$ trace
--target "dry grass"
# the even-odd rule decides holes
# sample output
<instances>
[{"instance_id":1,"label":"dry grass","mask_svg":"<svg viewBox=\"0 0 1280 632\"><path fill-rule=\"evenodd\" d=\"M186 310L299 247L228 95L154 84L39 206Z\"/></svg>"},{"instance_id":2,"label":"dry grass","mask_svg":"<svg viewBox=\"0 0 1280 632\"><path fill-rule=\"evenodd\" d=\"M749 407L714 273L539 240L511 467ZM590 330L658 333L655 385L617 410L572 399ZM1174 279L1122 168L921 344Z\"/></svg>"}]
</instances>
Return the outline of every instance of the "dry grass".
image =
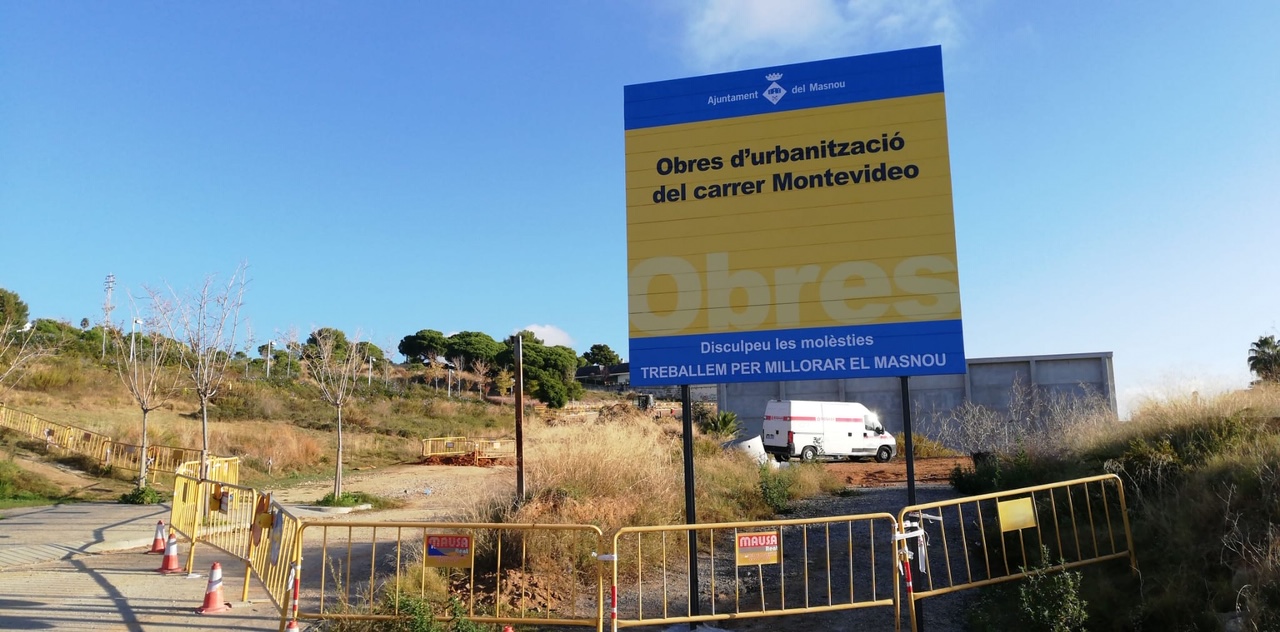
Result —
<instances>
[{"instance_id":1,"label":"dry grass","mask_svg":"<svg viewBox=\"0 0 1280 632\"><path fill-rule=\"evenodd\" d=\"M613 413L607 421L557 421L553 425L537 419L528 424L528 501L516 511L508 506L508 499L479 499L466 518L477 521L583 523L598 525L608 533L623 526L682 524L684 515L683 467L679 420L653 419L642 413ZM754 520L774 515L760 492L760 465L736 450L723 450L713 439L699 435L695 439L695 490L699 522ZM841 489L842 485L822 468L796 468L795 475L789 477L793 499Z\"/></svg>"},{"instance_id":2,"label":"dry grass","mask_svg":"<svg viewBox=\"0 0 1280 632\"><path fill-rule=\"evenodd\" d=\"M1112 574L1101 568L1086 575L1085 596L1090 604L1090 623L1100 629L1220 629L1218 613L1243 612L1243 629L1280 629L1280 476L1280 388L1271 387L1206 396L1193 395L1148 401L1137 408L1127 422L1098 423L1087 416L1062 426L1061 440L1053 450L1025 451L1028 473L1005 471L1005 479L1026 473L1029 483L1056 481L1105 472L1114 472L1124 481L1135 547L1142 571L1139 582L1119 568Z\"/></svg>"}]
</instances>

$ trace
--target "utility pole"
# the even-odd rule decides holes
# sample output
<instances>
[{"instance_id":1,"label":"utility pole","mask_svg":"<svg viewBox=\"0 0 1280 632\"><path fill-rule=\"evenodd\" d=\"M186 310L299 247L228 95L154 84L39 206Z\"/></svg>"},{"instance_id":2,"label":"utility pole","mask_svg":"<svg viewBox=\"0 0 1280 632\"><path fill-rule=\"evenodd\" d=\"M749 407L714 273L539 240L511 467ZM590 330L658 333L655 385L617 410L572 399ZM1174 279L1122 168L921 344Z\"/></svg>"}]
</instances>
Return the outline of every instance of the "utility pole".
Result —
<instances>
[{"instance_id":1,"label":"utility pole","mask_svg":"<svg viewBox=\"0 0 1280 632\"><path fill-rule=\"evenodd\" d=\"M101 359L105 360L105 353L107 333L107 329L110 323L110 313L114 308L112 304L112 293L116 280L114 274L108 273L104 282L105 291L104 314Z\"/></svg>"},{"instance_id":2,"label":"utility pole","mask_svg":"<svg viewBox=\"0 0 1280 632\"><path fill-rule=\"evenodd\" d=\"M523 427L524 406L523 389L523 382L522 336L517 332L515 342L514 354L515 360L515 410L516 428L515 432L516 446L516 479L516 500L517 504L523 503L526 493L524 470Z\"/></svg>"}]
</instances>

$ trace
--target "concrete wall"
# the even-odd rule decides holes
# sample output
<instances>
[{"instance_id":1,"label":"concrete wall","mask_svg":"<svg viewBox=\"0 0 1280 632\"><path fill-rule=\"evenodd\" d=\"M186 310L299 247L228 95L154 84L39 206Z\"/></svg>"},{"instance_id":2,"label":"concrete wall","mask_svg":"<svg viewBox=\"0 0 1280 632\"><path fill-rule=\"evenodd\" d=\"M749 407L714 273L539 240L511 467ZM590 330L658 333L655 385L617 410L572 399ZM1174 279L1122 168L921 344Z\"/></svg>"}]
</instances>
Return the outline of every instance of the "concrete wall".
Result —
<instances>
[{"instance_id":1,"label":"concrete wall","mask_svg":"<svg viewBox=\"0 0 1280 632\"><path fill-rule=\"evenodd\" d=\"M968 372L963 375L910 377L909 384L914 431L930 434L936 418L944 415L967 400L1007 415L1018 383L1048 397L1082 397L1088 394L1101 395L1116 411L1116 401L1111 352L995 358L972 358L967 361ZM788 399L860 402L878 413L887 430L901 433L903 425L901 380L897 378L860 378L856 379L792 382L762 382L721 384L717 386L718 409L736 412L743 423L743 436L750 437L761 433L765 403L771 399Z\"/></svg>"}]
</instances>

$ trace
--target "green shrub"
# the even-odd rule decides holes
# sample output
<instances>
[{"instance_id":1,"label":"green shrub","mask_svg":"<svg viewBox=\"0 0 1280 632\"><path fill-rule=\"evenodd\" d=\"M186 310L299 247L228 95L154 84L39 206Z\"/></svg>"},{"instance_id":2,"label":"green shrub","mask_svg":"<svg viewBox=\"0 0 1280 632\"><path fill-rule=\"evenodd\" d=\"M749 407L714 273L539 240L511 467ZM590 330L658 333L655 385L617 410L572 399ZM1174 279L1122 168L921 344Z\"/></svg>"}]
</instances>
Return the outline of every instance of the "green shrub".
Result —
<instances>
[{"instance_id":1,"label":"green shrub","mask_svg":"<svg viewBox=\"0 0 1280 632\"><path fill-rule=\"evenodd\" d=\"M165 499L163 494L157 490L149 486L136 488L120 496L118 502L122 504L147 505L162 503Z\"/></svg>"},{"instance_id":2,"label":"green shrub","mask_svg":"<svg viewBox=\"0 0 1280 632\"><path fill-rule=\"evenodd\" d=\"M913 450L916 458L954 457L962 455L938 441L918 433L912 433ZM897 433L895 437L897 445L897 454L905 457L905 442L903 433Z\"/></svg>"},{"instance_id":3,"label":"green shrub","mask_svg":"<svg viewBox=\"0 0 1280 632\"><path fill-rule=\"evenodd\" d=\"M741 423L736 413L729 411L724 411L716 414L708 415L699 421L700 430L704 433L731 437L737 435L741 427Z\"/></svg>"},{"instance_id":4,"label":"green shrub","mask_svg":"<svg viewBox=\"0 0 1280 632\"><path fill-rule=\"evenodd\" d=\"M1026 626L1022 630L1053 632L1072 632L1083 629L1088 617L1085 600L1080 596L1082 574L1076 571L1054 570L1049 561L1049 553L1047 548L1041 544L1041 563L1033 568L1022 567L1022 571L1032 573L1019 584L1019 606Z\"/></svg>"},{"instance_id":5,"label":"green shrub","mask_svg":"<svg viewBox=\"0 0 1280 632\"><path fill-rule=\"evenodd\" d=\"M537 388L535 392L535 396L550 408L556 409L563 408L569 399L569 393L567 387L563 382L553 379L538 380Z\"/></svg>"},{"instance_id":6,"label":"green shrub","mask_svg":"<svg viewBox=\"0 0 1280 632\"><path fill-rule=\"evenodd\" d=\"M774 512L780 514L790 512L790 491L792 482L789 470L783 469L774 470L764 464L760 469L760 489L763 500Z\"/></svg>"},{"instance_id":7,"label":"green shrub","mask_svg":"<svg viewBox=\"0 0 1280 632\"><path fill-rule=\"evenodd\" d=\"M1025 450L1019 450L1010 456L987 453L974 456L974 466L970 468L954 467L951 476L951 484L958 492L968 495L981 494L1035 485L1055 480L1070 478L1057 470L1052 463L1033 461Z\"/></svg>"},{"instance_id":8,"label":"green shrub","mask_svg":"<svg viewBox=\"0 0 1280 632\"><path fill-rule=\"evenodd\" d=\"M1187 468L1167 437L1153 440L1138 438L1131 439L1127 450L1118 458L1105 463L1106 470L1120 475L1132 490L1139 493L1157 493L1167 489L1174 489L1181 480Z\"/></svg>"}]
</instances>

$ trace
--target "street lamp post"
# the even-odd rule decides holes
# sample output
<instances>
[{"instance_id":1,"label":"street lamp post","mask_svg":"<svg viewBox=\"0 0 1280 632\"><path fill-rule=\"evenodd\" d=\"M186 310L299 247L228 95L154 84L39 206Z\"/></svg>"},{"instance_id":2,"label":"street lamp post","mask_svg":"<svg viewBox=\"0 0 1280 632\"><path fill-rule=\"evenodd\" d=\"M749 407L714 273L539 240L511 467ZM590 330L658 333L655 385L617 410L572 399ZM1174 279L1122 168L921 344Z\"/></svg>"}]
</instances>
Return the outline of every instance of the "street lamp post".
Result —
<instances>
[{"instance_id":1,"label":"street lamp post","mask_svg":"<svg viewBox=\"0 0 1280 632\"><path fill-rule=\"evenodd\" d=\"M273 345L273 340L268 340L268 351L266 359L266 378L269 379L270 378L272 353Z\"/></svg>"},{"instance_id":2,"label":"street lamp post","mask_svg":"<svg viewBox=\"0 0 1280 632\"><path fill-rule=\"evenodd\" d=\"M135 347L136 331L137 325L142 323L141 319L135 318L132 320L131 333L130 356L130 362L135 361Z\"/></svg>"},{"instance_id":3,"label":"street lamp post","mask_svg":"<svg viewBox=\"0 0 1280 632\"><path fill-rule=\"evenodd\" d=\"M372 367L373 363L373 359L370 355L368 358L368 369L367 386L371 386Z\"/></svg>"}]
</instances>

